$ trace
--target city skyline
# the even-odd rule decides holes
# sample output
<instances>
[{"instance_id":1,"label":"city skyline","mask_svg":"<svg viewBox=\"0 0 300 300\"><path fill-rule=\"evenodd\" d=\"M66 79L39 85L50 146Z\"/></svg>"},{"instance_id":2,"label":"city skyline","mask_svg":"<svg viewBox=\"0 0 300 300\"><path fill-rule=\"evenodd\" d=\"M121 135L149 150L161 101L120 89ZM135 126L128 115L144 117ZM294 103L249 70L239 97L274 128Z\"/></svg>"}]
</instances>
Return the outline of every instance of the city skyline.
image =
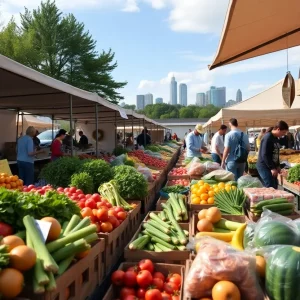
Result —
<instances>
[{"instance_id":1,"label":"city skyline","mask_svg":"<svg viewBox=\"0 0 300 300\"><path fill-rule=\"evenodd\" d=\"M203 93L197 93L196 96L196 105L199 106L206 106L206 94L202 92Z\"/></svg>"},{"instance_id":2,"label":"city skyline","mask_svg":"<svg viewBox=\"0 0 300 300\"><path fill-rule=\"evenodd\" d=\"M187 106L187 85L185 83L181 83L179 86L179 104L183 106Z\"/></svg>"},{"instance_id":3,"label":"city skyline","mask_svg":"<svg viewBox=\"0 0 300 300\"><path fill-rule=\"evenodd\" d=\"M145 106L145 96L143 95L137 95L136 98L136 109L139 110L143 110Z\"/></svg>"},{"instance_id":4,"label":"city skyline","mask_svg":"<svg viewBox=\"0 0 300 300\"><path fill-rule=\"evenodd\" d=\"M242 93L240 89L238 89L237 92L236 97L236 101L237 103L242 102Z\"/></svg>"},{"instance_id":5,"label":"city skyline","mask_svg":"<svg viewBox=\"0 0 300 300\"><path fill-rule=\"evenodd\" d=\"M174 75L171 80L170 87L170 104L175 105L177 105L177 80L176 82Z\"/></svg>"},{"instance_id":6,"label":"city skyline","mask_svg":"<svg viewBox=\"0 0 300 300\"><path fill-rule=\"evenodd\" d=\"M153 105L153 94L149 93L147 94L145 94L144 97L145 101L144 99L144 107L146 107L148 105Z\"/></svg>"},{"instance_id":7,"label":"city skyline","mask_svg":"<svg viewBox=\"0 0 300 300\"><path fill-rule=\"evenodd\" d=\"M159 97L157 99L156 97L155 104L162 104L163 102L163 98Z\"/></svg>"}]
</instances>

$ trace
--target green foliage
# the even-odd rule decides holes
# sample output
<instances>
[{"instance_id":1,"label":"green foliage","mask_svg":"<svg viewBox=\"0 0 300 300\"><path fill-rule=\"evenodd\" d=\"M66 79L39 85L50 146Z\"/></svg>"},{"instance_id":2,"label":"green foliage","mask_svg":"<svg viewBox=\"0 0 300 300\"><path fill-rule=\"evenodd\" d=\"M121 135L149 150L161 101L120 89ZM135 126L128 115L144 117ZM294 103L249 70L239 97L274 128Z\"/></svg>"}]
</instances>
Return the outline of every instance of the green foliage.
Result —
<instances>
[{"instance_id":1,"label":"green foliage","mask_svg":"<svg viewBox=\"0 0 300 300\"><path fill-rule=\"evenodd\" d=\"M80 173L74 174L71 178L71 182L70 186L72 186L82 190L84 194L92 194L94 190L93 178L87 173L86 172L82 172Z\"/></svg>"},{"instance_id":2,"label":"green foliage","mask_svg":"<svg viewBox=\"0 0 300 300\"><path fill-rule=\"evenodd\" d=\"M154 119L158 119L181 118L209 118L215 115L221 109L212 105L208 105L205 107L201 107L192 105L185 107L178 105L175 106L164 103L159 104L147 105L144 110L139 112L144 114L148 117Z\"/></svg>"},{"instance_id":3,"label":"green foliage","mask_svg":"<svg viewBox=\"0 0 300 300\"><path fill-rule=\"evenodd\" d=\"M160 152L160 148L158 146L152 145L147 145L146 148L146 150L149 150L153 152Z\"/></svg>"},{"instance_id":4,"label":"green foliage","mask_svg":"<svg viewBox=\"0 0 300 300\"><path fill-rule=\"evenodd\" d=\"M124 163L124 165L134 167L135 165L134 161L130 160L125 160Z\"/></svg>"},{"instance_id":5,"label":"green foliage","mask_svg":"<svg viewBox=\"0 0 300 300\"><path fill-rule=\"evenodd\" d=\"M72 175L79 172L81 168L82 164L82 162L79 158L73 157L63 157L46 165L42 170L40 176L40 178L45 179L48 184L50 184L55 187L68 187L70 184Z\"/></svg>"},{"instance_id":6,"label":"green foliage","mask_svg":"<svg viewBox=\"0 0 300 300\"><path fill-rule=\"evenodd\" d=\"M118 90L126 85L126 82L118 82L113 79L112 72L117 68L117 62L115 62L114 53L111 49L98 53L96 50L96 42L85 28L84 24L78 21L73 14L63 15L54 2L48 0L41 3L40 7L31 11L25 8L25 12L21 15L21 25L20 29L12 18L9 24L0 31L0 53L41 72L57 79L75 86L82 89L97 93L102 97L115 103L124 98L119 94Z\"/></svg>"},{"instance_id":7,"label":"green foliage","mask_svg":"<svg viewBox=\"0 0 300 300\"><path fill-rule=\"evenodd\" d=\"M128 152L129 151L122 146L117 146L113 151L113 155L118 156L123 154L127 154Z\"/></svg>"},{"instance_id":8,"label":"green foliage","mask_svg":"<svg viewBox=\"0 0 300 300\"><path fill-rule=\"evenodd\" d=\"M55 191L49 191L44 196L34 193L23 193L16 191L12 191L4 189L0 189L0 217L1 221L11 225L16 229L24 229L23 220L23 216L30 215L36 219L39 219L50 216L56 218L62 225L64 221L69 221L74 214L81 216L80 215L80 210L77 204L75 203L63 194L59 194Z\"/></svg>"},{"instance_id":9,"label":"green foliage","mask_svg":"<svg viewBox=\"0 0 300 300\"><path fill-rule=\"evenodd\" d=\"M124 108L123 106L124 109L135 110L136 109L136 105L131 105L125 104Z\"/></svg>"},{"instance_id":10,"label":"green foliage","mask_svg":"<svg viewBox=\"0 0 300 300\"><path fill-rule=\"evenodd\" d=\"M104 183L110 181L113 177L113 171L111 167L106 161L102 160L98 159L100 160L85 160L82 167L82 171L87 173L93 178L94 188L94 192L96 192L97 191L99 186Z\"/></svg>"},{"instance_id":11,"label":"green foliage","mask_svg":"<svg viewBox=\"0 0 300 300\"><path fill-rule=\"evenodd\" d=\"M114 175L114 179L117 183L119 190L121 196L125 199L143 199L147 194L148 188L148 184L144 176L140 173L134 168L130 166L122 165L124 166L118 166L113 168Z\"/></svg>"},{"instance_id":12,"label":"green foliage","mask_svg":"<svg viewBox=\"0 0 300 300\"><path fill-rule=\"evenodd\" d=\"M300 180L300 165L297 165L289 169L287 180L292 183L296 182Z\"/></svg>"}]
</instances>

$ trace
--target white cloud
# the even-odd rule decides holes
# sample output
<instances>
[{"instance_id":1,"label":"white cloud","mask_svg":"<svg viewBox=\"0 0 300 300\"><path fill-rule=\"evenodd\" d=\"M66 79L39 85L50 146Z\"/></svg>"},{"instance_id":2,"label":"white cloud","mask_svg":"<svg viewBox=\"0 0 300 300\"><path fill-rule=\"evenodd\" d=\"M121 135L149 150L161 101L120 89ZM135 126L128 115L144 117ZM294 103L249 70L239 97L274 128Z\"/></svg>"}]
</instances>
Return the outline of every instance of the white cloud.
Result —
<instances>
[{"instance_id":1,"label":"white cloud","mask_svg":"<svg viewBox=\"0 0 300 300\"><path fill-rule=\"evenodd\" d=\"M140 10L137 4L137 1L135 0L127 0L125 4L125 6L122 10L122 11L127 12L139 12Z\"/></svg>"},{"instance_id":2,"label":"white cloud","mask_svg":"<svg viewBox=\"0 0 300 300\"><path fill-rule=\"evenodd\" d=\"M138 86L138 89L142 89L153 88L155 87L156 83L155 81L145 80L141 80Z\"/></svg>"}]
</instances>

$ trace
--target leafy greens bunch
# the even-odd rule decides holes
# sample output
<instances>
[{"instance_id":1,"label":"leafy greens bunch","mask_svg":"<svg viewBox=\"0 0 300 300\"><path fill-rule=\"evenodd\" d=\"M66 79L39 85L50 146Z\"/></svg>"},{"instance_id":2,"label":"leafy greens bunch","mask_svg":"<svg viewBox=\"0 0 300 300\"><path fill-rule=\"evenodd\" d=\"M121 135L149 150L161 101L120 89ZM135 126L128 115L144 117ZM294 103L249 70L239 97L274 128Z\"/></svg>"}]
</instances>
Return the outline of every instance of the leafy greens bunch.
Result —
<instances>
[{"instance_id":1,"label":"leafy greens bunch","mask_svg":"<svg viewBox=\"0 0 300 300\"><path fill-rule=\"evenodd\" d=\"M300 165L297 165L289 169L287 180L292 183L296 182L300 180Z\"/></svg>"}]
</instances>

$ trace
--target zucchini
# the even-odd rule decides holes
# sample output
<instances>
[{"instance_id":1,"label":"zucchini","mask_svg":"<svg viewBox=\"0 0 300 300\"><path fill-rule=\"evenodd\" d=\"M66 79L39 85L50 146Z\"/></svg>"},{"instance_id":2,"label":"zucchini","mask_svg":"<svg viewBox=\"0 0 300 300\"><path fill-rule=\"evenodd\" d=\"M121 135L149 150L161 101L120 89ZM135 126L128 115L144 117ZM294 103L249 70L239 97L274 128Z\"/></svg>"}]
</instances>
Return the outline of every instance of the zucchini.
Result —
<instances>
[{"instance_id":1,"label":"zucchini","mask_svg":"<svg viewBox=\"0 0 300 300\"><path fill-rule=\"evenodd\" d=\"M152 234L153 235L157 236L157 237L162 239L166 241L166 242L170 242L171 241L171 237L170 237L164 233L160 231L154 227L147 223L145 223L142 225L146 230L146 231Z\"/></svg>"},{"instance_id":2,"label":"zucchini","mask_svg":"<svg viewBox=\"0 0 300 300\"><path fill-rule=\"evenodd\" d=\"M290 210L278 211L277 212L277 213L284 216L288 216L293 214L294 210L292 209L288 209Z\"/></svg>"},{"instance_id":3,"label":"zucchini","mask_svg":"<svg viewBox=\"0 0 300 300\"><path fill-rule=\"evenodd\" d=\"M150 251L154 251L154 247L152 243L148 243L147 246L147 250Z\"/></svg>"},{"instance_id":4,"label":"zucchini","mask_svg":"<svg viewBox=\"0 0 300 300\"><path fill-rule=\"evenodd\" d=\"M152 242L154 243L158 243L165 246L166 247L172 250L174 250L176 247L173 245L168 243L161 239L154 236L151 239Z\"/></svg>"},{"instance_id":5,"label":"zucchini","mask_svg":"<svg viewBox=\"0 0 300 300\"><path fill-rule=\"evenodd\" d=\"M154 251L157 252L164 252L156 245L158 244L154 244Z\"/></svg>"},{"instance_id":6,"label":"zucchini","mask_svg":"<svg viewBox=\"0 0 300 300\"><path fill-rule=\"evenodd\" d=\"M134 250L143 249L144 246L147 245L150 240L150 237L146 235L144 236L143 236L139 238L138 238L132 242L130 243L129 248L130 250Z\"/></svg>"},{"instance_id":7,"label":"zucchini","mask_svg":"<svg viewBox=\"0 0 300 300\"><path fill-rule=\"evenodd\" d=\"M156 243L156 246L164 252L172 251L172 249L170 249L159 243Z\"/></svg>"},{"instance_id":8,"label":"zucchini","mask_svg":"<svg viewBox=\"0 0 300 300\"><path fill-rule=\"evenodd\" d=\"M257 210L262 210L264 206L268 205L284 203L288 203L287 199L283 198L274 198L276 199L266 200L261 201L252 208L255 208Z\"/></svg>"},{"instance_id":9,"label":"zucchini","mask_svg":"<svg viewBox=\"0 0 300 300\"><path fill-rule=\"evenodd\" d=\"M243 225L243 223L240 223L231 221L224 219L222 219L213 225L215 226L213 227L217 228L226 229L232 231L236 231L239 227Z\"/></svg>"},{"instance_id":10,"label":"zucchini","mask_svg":"<svg viewBox=\"0 0 300 300\"><path fill-rule=\"evenodd\" d=\"M172 228L171 227L171 226L167 224L158 217L155 213L151 212L149 215L150 219L154 220L155 221L165 228L168 229Z\"/></svg>"},{"instance_id":11,"label":"zucchini","mask_svg":"<svg viewBox=\"0 0 300 300\"><path fill-rule=\"evenodd\" d=\"M287 210L292 209L294 209L294 204L292 203L282 203L280 204L265 205L264 208L265 209L267 209L274 212Z\"/></svg>"},{"instance_id":12,"label":"zucchini","mask_svg":"<svg viewBox=\"0 0 300 300\"><path fill-rule=\"evenodd\" d=\"M170 233L170 230L162 226L157 222L153 220L149 220L148 222L147 220L147 223L159 230L160 230L165 233L168 234Z\"/></svg>"}]
</instances>

